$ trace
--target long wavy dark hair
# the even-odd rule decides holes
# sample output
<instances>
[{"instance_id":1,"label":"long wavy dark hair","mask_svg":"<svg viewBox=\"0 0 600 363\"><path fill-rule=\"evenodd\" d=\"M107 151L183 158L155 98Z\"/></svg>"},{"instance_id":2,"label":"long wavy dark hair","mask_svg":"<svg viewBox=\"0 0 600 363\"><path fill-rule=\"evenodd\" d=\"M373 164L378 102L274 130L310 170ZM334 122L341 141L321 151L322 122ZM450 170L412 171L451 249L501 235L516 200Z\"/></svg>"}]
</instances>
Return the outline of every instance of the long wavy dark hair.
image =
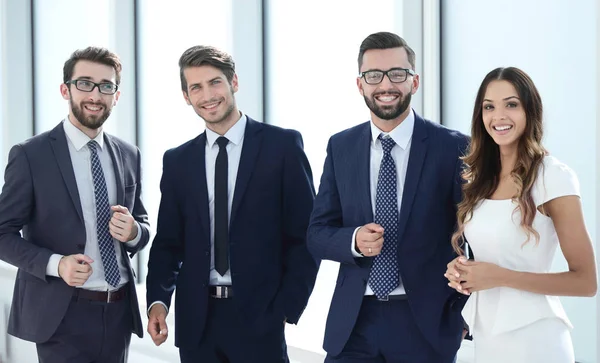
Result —
<instances>
[{"instance_id":1,"label":"long wavy dark hair","mask_svg":"<svg viewBox=\"0 0 600 363\"><path fill-rule=\"evenodd\" d=\"M517 187L517 194L512 198L518 205L515 211L521 210L521 220L520 224L527 232L526 244L533 234L538 244L539 240L539 234L532 226L537 209L532 197L531 191L539 172L544 157L547 152L542 145L543 129L542 125L543 109L541 98L538 91L530 77L520 69L513 67L497 68L488 73L480 86L474 106L471 129L471 143L468 153L462 158L466 167L461 176L466 181L463 185L463 201L458 205L457 218L457 229L452 238L452 245L457 253L462 254L462 246L464 242L464 226L472 217L474 209L480 201L491 196L498 187L500 180L501 167L499 146L494 141L485 128L482 116L483 101L489 84L496 80L504 80L512 84L516 90L523 106L526 117L525 130L518 143L518 152L516 164L510 174Z\"/></svg>"}]
</instances>

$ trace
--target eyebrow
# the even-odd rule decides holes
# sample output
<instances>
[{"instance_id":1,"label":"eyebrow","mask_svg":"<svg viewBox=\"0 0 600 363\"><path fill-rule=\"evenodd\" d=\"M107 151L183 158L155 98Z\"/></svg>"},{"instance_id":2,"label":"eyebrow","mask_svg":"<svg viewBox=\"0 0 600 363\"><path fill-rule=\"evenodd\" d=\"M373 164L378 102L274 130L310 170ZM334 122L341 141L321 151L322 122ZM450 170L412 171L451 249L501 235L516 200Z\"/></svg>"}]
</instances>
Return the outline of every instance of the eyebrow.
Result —
<instances>
[{"instance_id":1,"label":"eyebrow","mask_svg":"<svg viewBox=\"0 0 600 363\"><path fill-rule=\"evenodd\" d=\"M503 101L506 101L510 99L514 98L518 100L520 100L519 97L515 96L511 96L504 98ZM488 102L492 102L494 101L487 99L482 100L485 102L487 101Z\"/></svg>"},{"instance_id":2,"label":"eyebrow","mask_svg":"<svg viewBox=\"0 0 600 363\"><path fill-rule=\"evenodd\" d=\"M218 80L223 79L219 76L215 77L207 81L207 83L209 83L215 80L220 79ZM192 83L194 84L189 84L188 88L189 87L196 86L200 85L200 83Z\"/></svg>"},{"instance_id":3,"label":"eyebrow","mask_svg":"<svg viewBox=\"0 0 600 363\"><path fill-rule=\"evenodd\" d=\"M397 67L393 67L386 70L378 69L379 68L373 69L369 69L365 71L361 72L362 73L373 71L378 71L385 72L393 70L402 70L409 69L411 68L406 68L399 66Z\"/></svg>"},{"instance_id":4,"label":"eyebrow","mask_svg":"<svg viewBox=\"0 0 600 363\"><path fill-rule=\"evenodd\" d=\"M86 76L82 76L77 78L79 80L88 80L93 81L92 77ZM114 84L114 82L110 80L106 79L102 79L99 83L110 83Z\"/></svg>"}]
</instances>

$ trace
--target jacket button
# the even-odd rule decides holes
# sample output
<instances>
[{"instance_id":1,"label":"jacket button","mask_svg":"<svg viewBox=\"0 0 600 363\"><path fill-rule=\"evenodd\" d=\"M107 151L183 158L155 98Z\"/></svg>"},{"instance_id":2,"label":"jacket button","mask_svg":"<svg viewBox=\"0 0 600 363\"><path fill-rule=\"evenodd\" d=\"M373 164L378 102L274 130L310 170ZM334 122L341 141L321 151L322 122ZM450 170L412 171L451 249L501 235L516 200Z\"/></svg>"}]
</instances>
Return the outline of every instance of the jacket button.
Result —
<instances>
[{"instance_id":1,"label":"jacket button","mask_svg":"<svg viewBox=\"0 0 600 363\"><path fill-rule=\"evenodd\" d=\"M205 251L205 255L208 256L210 255L210 252L209 251Z\"/></svg>"},{"instance_id":2,"label":"jacket button","mask_svg":"<svg viewBox=\"0 0 600 363\"><path fill-rule=\"evenodd\" d=\"M77 244L76 246L78 250L83 251L85 250L85 245L83 244Z\"/></svg>"}]
</instances>

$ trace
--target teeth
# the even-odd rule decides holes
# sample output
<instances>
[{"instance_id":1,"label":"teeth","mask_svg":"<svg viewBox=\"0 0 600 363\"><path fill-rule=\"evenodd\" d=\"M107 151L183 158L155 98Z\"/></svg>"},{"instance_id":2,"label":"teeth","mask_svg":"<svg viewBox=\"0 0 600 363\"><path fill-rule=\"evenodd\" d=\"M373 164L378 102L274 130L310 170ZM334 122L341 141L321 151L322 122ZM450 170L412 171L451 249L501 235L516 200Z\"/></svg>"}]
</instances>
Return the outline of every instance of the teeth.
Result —
<instances>
[{"instance_id":1,"label":"teeth","mask_svg":"<svg viewBox=\"0 0 600 363\"><path fill-rule=\"evenodd\" d=\"M502 126L494 126L494 129L498 131L503 131L508 130L512 128L512 126L506 125Z\"/></svg>"},{"instance_id":2,"label":"teeth","mask_svg":"<svg viewBox=\"0 0 600 363\"><path fill-rule=\"evenodd\" d=\"M101 108L97 106L86 106L87 109L93 111L99 111Z\"/></svg>"},{"instance_id":3,"label":"teeth","mask_svg":"<svg viewBox=\"0 0 600 363\"><path fill-rule=\"evenodd\" d=\"M397 98L396 96L382 96L378 97L379 100L384 102L388 102L393 100Z\"/></svg>"},{"instance_id":4,"label":"teeth","mask_svg":"<svg viewBox=\"0 0 600 363\"><path fill-rule=\"evenodd\" d=\"M218 104L218 103L219 102L215 103L204 106L204 108L209 109L215 108Z\"/></svg>"}]
</instances>

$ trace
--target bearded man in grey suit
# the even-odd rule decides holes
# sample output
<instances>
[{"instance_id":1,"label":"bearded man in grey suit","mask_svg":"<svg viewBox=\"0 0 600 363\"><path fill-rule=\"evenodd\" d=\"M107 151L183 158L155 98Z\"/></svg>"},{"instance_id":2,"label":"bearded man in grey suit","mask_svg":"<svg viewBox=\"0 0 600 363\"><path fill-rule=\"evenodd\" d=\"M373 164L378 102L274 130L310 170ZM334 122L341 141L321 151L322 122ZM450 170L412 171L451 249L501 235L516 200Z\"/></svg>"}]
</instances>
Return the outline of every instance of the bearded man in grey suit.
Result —
<instances>
[{"instance_id":1,"label":"bearded man in grey suit","mask_svg":"<svg viewBox=\"0 0 600 363\"><path fill-rule=\"evenodd\" d=\"M129 259L149 242L149 228L146 211L141 201L140 153L136 147L105 133L102 127L118 100L121 68L119 57L105 48L90 47L74 52L64 65L61 95L70 105L69 116L51 130L12 147L5 173L5 181L0 198L0 259L18 267L8 330L9 334L36 343L39 361L43 363L116 363L126 362L132 331L141 337L143 332L135 289L135 275Z\"/></svg>"}]
</instances>

